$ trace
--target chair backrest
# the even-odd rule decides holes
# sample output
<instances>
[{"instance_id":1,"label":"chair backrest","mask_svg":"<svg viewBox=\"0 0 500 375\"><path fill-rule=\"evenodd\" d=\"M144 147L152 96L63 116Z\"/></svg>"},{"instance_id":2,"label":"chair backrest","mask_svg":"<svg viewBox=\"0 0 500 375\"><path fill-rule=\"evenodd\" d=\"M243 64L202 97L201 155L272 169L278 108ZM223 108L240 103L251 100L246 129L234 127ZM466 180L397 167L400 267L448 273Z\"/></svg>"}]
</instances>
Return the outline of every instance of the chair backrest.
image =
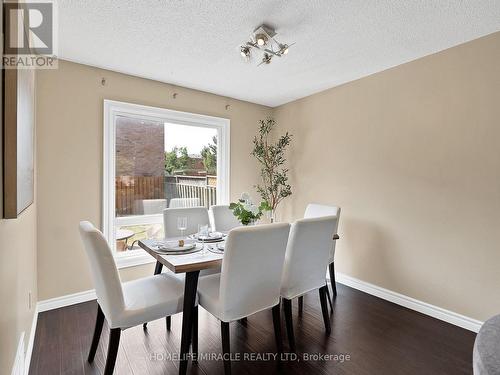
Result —
<instances>
[{"instance_id":1,"label":"chair backrest","mask_svg":"<svg viewBox=\"0 0 500 375\"><path fill-rule=\"evenodd\" d=\"M167 207L167 203L166 199L142 199L135 202L136 206L135 211L136 214L142 214L146 215L153 214L161 214L166 207Z\"/></svg>"},{"instance_id":2,"label":"chair backrest","mask_svg":"<svg viewBox=\"0 0 500 375\"><path fill-rule=\"evenodd\" d=\"M306 208L304 215L304 218L314 218L328 216L337 216L337 222L333 234L337 234L338 229L338 225L340 218L341 208L336 206L332 206L313 203L310 203ZM334 262L334 260L336 241L333 241L332 246L330 252L330 257L328 263Z\"/></svg>"},{"instance_id":3,"label":"chair backrest","mask_svg":"<svg viewBox=\"0 0 500 375\"><path fill-rule=\"evenodd\" d=\"M221 231L225 232L229 231L234 228L238 227L242 225L234 215L232 211L230 210L228 205L214 205L210 207L209 213L212 224L212 229L215 231Z\"/></svg>"},{"instance_id":4,"label":"chair backrest","mask_svg":"<svg viewBox=\"0 0 500 375\"><path fill-rule=\"evenodd\" d=\"M169 208L178 208L195 207L200 206L200 199L198 198L171 198L169 204Z\"/></svg>"},{"instance_id":5,"label":"chair backrest","mask_svg":"<svg viewBox=\"0 0 500 375\"><path fill-rule=\"evenodd\" d=\"M281 278L290 225L286 223L279 223L235 228L229 233L226 243L221 272L220 291L221 315L223 321L232 321L271 307L279 303Z\"/></svg>"},{"instance_id":6,"label":"chair backrest","mask_svg":"<svg viewBox=\"0 0 500 375\"><path fill-rule=\"evenodd\" d=\"M281 293L282 297L289 299L299 296L307 292L324 286L326 282L325 272L328 261L333 240L332 235L337 222L337 216L323 216L325 217L301 219L292 224L288 241L283 273Z\"/></svg>"},{"instance_id":7,"label":"chair backrest","mask_svg":"<svg viewBox=\"0 0 500 375\"><path fill-rule=\"evenodd\" d=\"M98 302L110 325L115 319L124 309L124 300L122 287L120 278L112 252L106 240L100 231L87 221L82 221L79 226L80 234L90 265L91 273L97 297Z\"/></svg>"},{"instance_id":8,"label":"chair backrest","mask_svg":"<svg viewBox=\"0 0 500 375\"><path fill-rule=\"evenodd\" d=\"M208 210L204 207L177 208L168 208L163 211L164 219L164 231L165 237L177 237L181 236L181 232L177 228L178 217L187 217L187 228L184 232L184 235L187 235L197 233L198 229L198 225L210 225L208 214Z\"/></svg>"}]
</instances>

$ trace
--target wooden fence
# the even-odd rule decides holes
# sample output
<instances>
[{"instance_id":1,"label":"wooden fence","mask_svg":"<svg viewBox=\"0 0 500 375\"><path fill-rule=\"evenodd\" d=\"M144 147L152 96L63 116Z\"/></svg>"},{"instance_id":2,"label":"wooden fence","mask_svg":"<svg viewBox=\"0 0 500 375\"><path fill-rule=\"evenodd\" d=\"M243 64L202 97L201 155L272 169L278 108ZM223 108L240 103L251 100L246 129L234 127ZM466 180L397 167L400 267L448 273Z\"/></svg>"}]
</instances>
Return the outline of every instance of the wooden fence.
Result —
<instances>
[{"instance_id":1,"label":"wooden fence","mask_svg":"<svg viewBox=\"0 0 500 375\"><path fill-rule=\"evenodd\" d=\"M207 207L216 204L216 187L208 185L206 177L170 176L118 176L115 180L115 192L116 216L138 215L136 201L151 199L165 199L169 202L173 198L200 198L200 205ZM209 182L216 185L216 176Z\"/></svg>"},{"instance_id":2,"label":"wooden fence","mask_svg":"<svg viewBox=\"0 0 500 375\"><path fill-rule=\"evenodd\" d=\"M135 201L147 199L165 199L164 176L120 176L115 178L115 192L116 216L122 216L134 214Z\"/></svg>"}]
</instances>

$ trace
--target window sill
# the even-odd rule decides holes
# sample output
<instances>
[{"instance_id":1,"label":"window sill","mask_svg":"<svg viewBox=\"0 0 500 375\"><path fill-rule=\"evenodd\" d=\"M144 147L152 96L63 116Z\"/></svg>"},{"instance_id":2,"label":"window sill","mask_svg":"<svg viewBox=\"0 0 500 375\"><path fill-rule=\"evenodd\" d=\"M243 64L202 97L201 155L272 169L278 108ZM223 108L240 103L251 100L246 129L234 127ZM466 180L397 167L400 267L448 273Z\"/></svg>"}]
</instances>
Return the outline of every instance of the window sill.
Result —
<instances>
[{"instance_id":1,"label":"window sill","mask_svg":"<svg viewBox=\"0 0 500 375\"><path fill-rule=\"evenodd\" d=\"M151 263L155 262L155 259L144 251L142 250L134 250L121 253L116 253L114 256L115 261L118 269L120 269L132 267Z\"/></svg>"}]
</instances>

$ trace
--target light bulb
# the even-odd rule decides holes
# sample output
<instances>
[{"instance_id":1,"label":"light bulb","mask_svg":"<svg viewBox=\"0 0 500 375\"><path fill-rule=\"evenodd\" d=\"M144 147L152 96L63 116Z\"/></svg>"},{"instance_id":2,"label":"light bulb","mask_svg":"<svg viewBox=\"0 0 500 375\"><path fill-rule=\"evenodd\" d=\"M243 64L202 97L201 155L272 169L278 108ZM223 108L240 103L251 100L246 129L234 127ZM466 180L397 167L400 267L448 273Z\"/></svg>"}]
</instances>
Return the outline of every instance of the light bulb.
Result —
<instances>
[{"instance_id":1,"label":"light bulb","mask_svg":"<svg viewBox=\"0 0 500 375\"><path fill-rule=\"evenodd\" d=\"M259 46L264 46L267 42L267 37L263 34L260 34L256 35L256 41Z\"/></svg>"},{"instance_id":2,"label":"light bulb","mask_svg":"<svg viewBox=\"0 0 500 375\"><path fill-rule=\"evenodd\" d=\"M288 48L290 47L286 44L279 44L280 50L279 52L282 54L287 54L288 52Z\"/></svg>"}]
</instances>

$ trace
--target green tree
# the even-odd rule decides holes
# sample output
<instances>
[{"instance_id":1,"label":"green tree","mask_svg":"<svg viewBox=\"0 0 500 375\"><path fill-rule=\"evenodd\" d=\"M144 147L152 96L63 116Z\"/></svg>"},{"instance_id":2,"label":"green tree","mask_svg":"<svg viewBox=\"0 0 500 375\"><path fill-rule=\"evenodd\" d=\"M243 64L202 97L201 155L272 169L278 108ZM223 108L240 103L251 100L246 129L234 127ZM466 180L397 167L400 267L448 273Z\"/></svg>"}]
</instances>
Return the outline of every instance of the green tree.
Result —
<instances>
[{"instance_id":1,"label":"green tree","mask_svg":"<svg viewBox=\"0 0 500 375\"><path fill-rule=\"evenodd\" d=\"M216 174L217 166L217 137L213 136L212 143L207 145L202 148L201 153L203 164L208 174L212 174L212 175Z\"/></svg>"},{"instance_id":2,"label":"green tree","mask_svg":"<svg viewBox=\"0 0 500 375\"><path fill-rule=\"evenodd\" d=\"M188 154L187 147L181 147L179 150L178 164L178 168L176 169L186 169L190 168L192 164L192 160L190 156Z\"/></svg>"},{"instance_id":3,"label":"green tree","mask_svg":"<svg viewBox=\"0 0 500 375\"><path fill-rule=\"evenodd\" d=\"M168 174L172 174L175 170L183 170L188 168L190 162L190 158L186 147L179 147L175 146L171 151L165 151L165 170Z\"/></svg>"},{"instance_id":4,"label":"green tree","mask_svg":"<svg viewBox=\"0 0 500 375\"><path fill-rule=\"evenodd\" d=\"M291 140L291 135L287 132L279 138L276 142L272 142L270 134L276 124L275 119L270 118L260 121L259 135L254 137L254 146L252 154L261 165L261 176L262 184L255 186L262 198L267 204L268 209L272 212L271 218L273 219L275 211L279 203L285 198L292 194L291 186L288 182L288 169L284 166L286 162L285 155L285 151Z\"/></svg>"}]
</instances>

